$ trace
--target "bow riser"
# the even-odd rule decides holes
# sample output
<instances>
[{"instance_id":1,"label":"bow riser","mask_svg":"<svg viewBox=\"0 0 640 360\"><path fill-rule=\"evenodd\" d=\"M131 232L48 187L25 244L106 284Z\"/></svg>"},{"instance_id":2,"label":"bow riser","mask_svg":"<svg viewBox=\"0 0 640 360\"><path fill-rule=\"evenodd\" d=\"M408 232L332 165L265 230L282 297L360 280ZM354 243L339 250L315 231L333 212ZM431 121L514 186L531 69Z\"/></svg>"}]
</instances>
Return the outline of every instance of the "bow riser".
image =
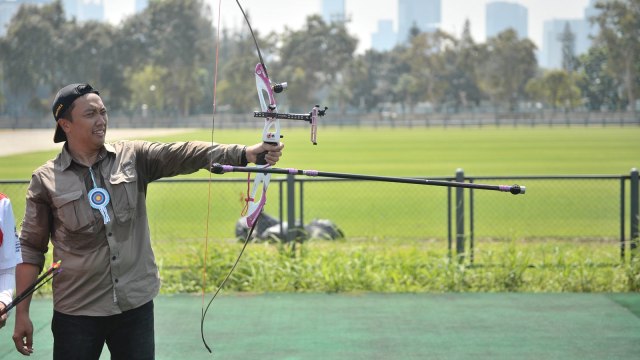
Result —
<instances>
[{"instance_id":1,"label":"bow riser","mask_svg":"<svg viewBox=\"0 0 640 360\"><path fill-rule=\"evenodd\" d=\"M256 85L262 111L269 114L272 113L277 114L277 108L274 91L263 65L260 63L256 65L255 70ZM270 117L267 115L265 118L265 127L264 125L262 140L265 142L273 144L277 144L282 136L281 137L279 119L276 117ZM262 165L259 162L258 165Z\"/></svg>"},{"instance_id":2,"label":"bow riser","mask_svg":"<svg viewBox=\"0 0 640 360\"><path fill-rule=\"evenodd\" d=\"M255 72L256 86L261 107L262 112L266 114L262 137L263 142L275 145L277 145L281 137L279 119L275 116L272 117L268 114L277 114L277 107L273 88L266 72L263 64L260 63L255 66ZM266 193L270 182L271 174L260 173L255 177L252 189L247 199L247 216L243 217L242 221L249 228L253 227L256 222L266 203ZM265 154L260 154L256 162L257 168L268 168L269 166L266 161ZM257 199L256 197L257 193L261 196Z\"/></svg>"}]
</instances>

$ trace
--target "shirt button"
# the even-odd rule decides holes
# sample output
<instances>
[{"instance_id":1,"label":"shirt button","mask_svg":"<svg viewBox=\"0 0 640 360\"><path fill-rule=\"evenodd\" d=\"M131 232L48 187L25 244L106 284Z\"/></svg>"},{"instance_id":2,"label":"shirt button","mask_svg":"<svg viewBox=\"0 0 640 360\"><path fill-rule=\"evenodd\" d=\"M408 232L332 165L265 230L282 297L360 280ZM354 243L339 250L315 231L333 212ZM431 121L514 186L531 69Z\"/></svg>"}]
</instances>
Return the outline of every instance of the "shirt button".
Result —
<instances>
[{"instance_id":1,"label":"shirt button","mask_svg":"<svg viewBox=\"0 0 640 360\"><path fill-rule=\"evenodd\" d=\"M119 280L117 279L115 279L115 281L117 284Z\"/></svg>"},{"instance_id":2,"label":"shirt button","mask_svg":"<svg viewBox=\"0 0 640 360\"><path fill-rule=\"evenodd\" d=\"M111 237L112 235L111 231L109 234L108 232L108 236Z\"/></svg>"},{"instance_id":3,"label":"shirt button","mask_svg":"<svg viewBox=\"0 0 640 360\"><path fill-rule=\"evenodd\" d=\"M116 260L116 256L113 256L112 259L114 262Z\"/></svg>"}]
</instances>

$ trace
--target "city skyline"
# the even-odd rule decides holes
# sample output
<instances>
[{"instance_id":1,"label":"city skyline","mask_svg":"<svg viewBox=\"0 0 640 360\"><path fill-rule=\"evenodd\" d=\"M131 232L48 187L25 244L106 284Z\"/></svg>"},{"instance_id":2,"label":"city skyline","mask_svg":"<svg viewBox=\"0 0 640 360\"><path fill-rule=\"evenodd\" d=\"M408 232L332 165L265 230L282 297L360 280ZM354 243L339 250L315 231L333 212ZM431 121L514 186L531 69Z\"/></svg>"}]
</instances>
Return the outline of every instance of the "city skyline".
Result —
<instances>
[{"instance_id":1,"label":"city skyline","mask_svg":"<svg viewBox=\"0 0 640 360\"><path fill-rule=\"evenodd\" d=\"M263 34L273 31L282 32L287 28L296 30L301 28L310 14L320 14L326 17L345 9L346 26L350 34L358 38L357 54L373 47L388 50L396 43L389 39L395 35L400 42L407 30L406 21L399 23L399 18L411 20L411 13L420 12L434 12L430 17L412 19L413 22L425 23L419 26L426 31L430 22L454 36L460 36L466 19L471 22L471 33L476 42L481 43L486 41L487 31L492 32L485 20L491 16L487 5L498 0L432 0L441 9L425 7L422 2L416 3L411 0L379 0L372 6L373 1L361 0L319 0L307 1L285 0L273 0L266 2L259 0L242 0L243 7L250 15L253 28ZM549 32L553 23L553 30L567 22L578 32L577 54L584 52L589 45L587 33L589 25L585 15L592 15L593 8L589 9L589 5L596 0L564 0L557 5L551 0L499 0L500 3L515 4L525 9L525 14L528 24L523 32L537 45L539 58L543 63L552 64L557 63L558 59L549 62L551 54L558 50L549 49L558 46L549 40L558 36ZM86 4L70 12L81 19L86 18L100 19L116 24L146 6L148 0L63 0L66 6L73 4ZM223 28L241 29L246 27L234 0L223 0L220 23ZM20 0L0 1L11 14L16 10L9 4L22 3ZM216 13L218 9L218 0L204 0ZM0 17L1 24L7 24L10 15L5 14L5 18ZM44 3L52 0L25 0L25 2ZM422 6L422 8L412 10L408 6ZM492 23L494 28L503 26ZM497 17L495 21L505 21ZM372 44L374 37L377 44ZM219 21L215 15L214 22Z\"/></svg>"},{"instance_id":2,"label":"city skyline","mask_svg":"<svg viewBox=\"0 0 640 360\"><path fill-rule=\"evenodd\" d=\"M298 29L305 23L306 17L312 14L322 14L323 0L304 1L290 0L272 0L268 2L261 0L242 0L242 5L252 16L252 27L264 34L272 31L281 32L286 28ZM357 52L361 53L372 47L372 37L378 30L379 22L391 23L393 32L400 32L402 27L398 24L399 0L341 0L346 10L347 28L350 33L357 37L359 41ZM585 11L592 0L564 0L560 2L553 0L507 0L507 2L521 5L527 8L529 22L527 29L528 36L536 45L539 51L543 50L545 36L545 23L552 21L585 19ZM440 29L459 37L467 18L471 23L471 33L476 42L486 42L486 5L497 0L442 0ZM148 0L63 0L64 3L77 2L95 3L104 2L103 18L113 24L117 24L126 17L140 10L140 6ZM241 28L245 26L234 0L223 1L221 25L225 28ZM203 0L217 11L217 0ZM260 20L268 17L268 21ZM2 21L7 23L8 18ZM269 15L259 16L264 13Z\"/></svg>"},{"instance_id":3,"label":"city skyline","mask_svg":"<svg viewBox=\"0 0 640 360\"><path fill-rule=\"evenodd\" d=\"M308 15L322 13L322 0L305 1L293 0L244 0L240 3L252 16L252 27L261 32L282 32L285 26L298 30L304 23ZM348 30L359 38L358 54L371 47L371 36L376 32L379 20L392 20L394 31L398 31L398 0L345 0L346 15L351 20L347 25ZM506 0L524 6L528 9L529 19L528 32L529 38L542 50L543 32L544 21L555 19L582 19L590 0ZM472 35L477 42L486 42L485 5L495 0L442 0L441 29L457 36L461 33L466 19L470 19ZM132 0L108 0L105 5L105 15L110 22L117 24L123 17L133 13ZM222 1L222 27L237 28L245 25L234 1ZM217 9L218 0L205 0L213 9ZM268 15L261 17L263 13Z\"/></svg>"}]
</instances>

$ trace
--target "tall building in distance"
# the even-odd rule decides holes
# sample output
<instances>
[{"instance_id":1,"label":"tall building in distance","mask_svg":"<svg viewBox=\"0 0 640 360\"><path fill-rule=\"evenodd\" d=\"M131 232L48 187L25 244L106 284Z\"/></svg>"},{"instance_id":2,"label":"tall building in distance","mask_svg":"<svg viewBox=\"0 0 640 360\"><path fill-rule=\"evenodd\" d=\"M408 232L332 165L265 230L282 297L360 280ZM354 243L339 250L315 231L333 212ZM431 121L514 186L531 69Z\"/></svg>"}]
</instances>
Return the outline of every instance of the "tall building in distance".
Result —
<instances>
[{"instance_id":1,"label":"tall building in distance","mask_svg":"<svg viewBox=\"0 0 640 360\"><path fill-rule=\"evenodd\" d=\"M322 17L326 23L337 22L346 22L347 20L345 9L345 0L322 0Z\"/></svg>"},{"instance_id":2,"label":"tall building in distance","mask_svg":"<svg viewBox=\"0 0 640 360\"><path fill-rule=\"evenodd\" d=\"M563 52L561 38L567 27L574 36L574 57L586 53L591 46L591 41L590 37L597 33L597 26L590 23L589 19L599 13L594 4L599 0L590 0L590 3L584 12L584 18L578 19L553 19L544 22L543 29L542 49L539 54L539 63L541 67L558 69L562 68Z\"/></svg>"},{"instance_id":3,"label":"tall building in distance","mask_svg":"<svg viewBox=\"0 0 640 360\"><path fill-rule=\"evenodd\" d=\"M488 39L494 37L498 34L510 28L516 31L519 38L528 38L528 10L525 6L515 3L500 1L494 1L496 2L491 2L486 5L486 38Z\"/></svg>"},{"instance_id":4,"label":"tall building in distance","mask_svg":"<svg viewBox=\"0 0 640 360\"><path fill-rule=\"evenodd\" d=\"M377 31L371 35L371 47L378 51L387 51L392 49L396 45L397 39L397 35L393 28L393 20L379 20L377 23Z\"/></svg>"},{"instance_id":5,"label":"tall building in distance","mask_svg":"<svg viewBox=\"0 0 640 360\"><path fill-rule=\"evenodd\" d=\"M437 30L441 22L441 0L398 0L398 43L405 43L408 41L412 27L416 27L423 32L431 32Z\"/></svg>"}]
</instances>

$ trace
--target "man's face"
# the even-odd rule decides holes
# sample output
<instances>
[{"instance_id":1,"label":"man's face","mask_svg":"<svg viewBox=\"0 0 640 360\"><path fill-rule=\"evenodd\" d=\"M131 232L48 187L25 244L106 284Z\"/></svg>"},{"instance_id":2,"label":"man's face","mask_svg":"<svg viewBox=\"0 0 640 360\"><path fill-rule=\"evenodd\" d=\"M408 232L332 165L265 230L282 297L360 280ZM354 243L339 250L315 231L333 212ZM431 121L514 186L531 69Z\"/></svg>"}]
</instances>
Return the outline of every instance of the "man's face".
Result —
<instances>
[{"instance_id":1,"label":"man's face","mask_svg":"<svg viewBox=\"0 0 640 360\"><path fill-rule=\"evenodd\" d=\"M69 121L63 118L63 129L65 130L68 141L76 147L80 147L87 151L100 149L104 145L105 141L108 119L107 110L98 94L89 93L78 98L74 101L74 105L71 114L73 121Z\"/></svg>"}]
</instances>

